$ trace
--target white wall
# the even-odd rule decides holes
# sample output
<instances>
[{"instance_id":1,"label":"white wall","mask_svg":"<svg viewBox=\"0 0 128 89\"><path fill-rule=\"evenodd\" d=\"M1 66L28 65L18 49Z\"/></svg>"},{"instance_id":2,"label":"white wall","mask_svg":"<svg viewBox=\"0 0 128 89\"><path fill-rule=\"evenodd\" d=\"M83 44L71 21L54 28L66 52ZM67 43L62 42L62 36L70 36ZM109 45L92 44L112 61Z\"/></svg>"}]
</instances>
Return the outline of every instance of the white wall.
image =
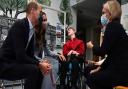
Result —
<instances>
[{"instance_id":1,"label":"white wall","mask_svg":"<svg viewBox=\"0 0 128 89\"><path fill-rule=\"evenodd\" d=\"M59 24L60 22L58 16L58 12L51 10L47 9L43 10L47 13L48 19L48 23L49 21L51 25L56 26L58 22ZM57 10L60 10L60 7L59 9L61 2L61 0L50 0L52 1L51 6L53 8ZM76 28L76 24L77 22L76 21L77 17L76 10L72 9L71 8L73 19L73 23L74 24L70 25ZM70 3L72 3L71 1Z\"/></svg>"},{"instance_id":2,"label":"white wall","mask_svg":"<svg viewBox=\"0 0 128 89\"><path fill-rule=\"evenodd\" d=\"M60 22L58 18L58 13L59 12L48 9L45 9L44 12L46 12L48 19L48 21L51 25L56 26L58 22L59 24ZM62 0L51 0L52 2L50 7L57 10L61 10L59 8L61 1Z\"/></svg>"},{"instance_id":3,"label":"white wall","mask_svg":"<svg viewBox=\"0 0 128 89\"><path fill-rule=\"evenodd\" d=\"M122 13L121 22L126 30L128 31L128 3L126 4L125 4L121 6L122 10Z\"/></svg>"},{"instance_id":4,"label":"white wall","mask_svg":"<svg viewBox=\"0 0 128 89\"><path fill-rule=\"evenodd\" d=\"M3 13L0 9L0 15L3 15Z\"/></svg>"}]
</instances>

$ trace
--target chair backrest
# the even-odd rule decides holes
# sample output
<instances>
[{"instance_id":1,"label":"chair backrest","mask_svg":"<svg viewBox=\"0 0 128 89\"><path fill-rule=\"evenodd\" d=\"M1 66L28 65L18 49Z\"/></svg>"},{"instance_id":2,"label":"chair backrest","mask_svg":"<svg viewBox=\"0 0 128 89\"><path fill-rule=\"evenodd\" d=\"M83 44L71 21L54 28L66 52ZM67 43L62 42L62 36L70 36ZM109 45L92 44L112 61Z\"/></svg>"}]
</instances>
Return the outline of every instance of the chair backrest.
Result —
<instances>
[{"instance_id":1,"label":"chair backrest","mask_svg":"<svg viewBox=\"0 0 128 89\"><path fill-rule=\"evenodd\" d=\"M116 86L114 87L112 88L114 89L128 89L128 86Z\"/></svg>"}]
</instances>

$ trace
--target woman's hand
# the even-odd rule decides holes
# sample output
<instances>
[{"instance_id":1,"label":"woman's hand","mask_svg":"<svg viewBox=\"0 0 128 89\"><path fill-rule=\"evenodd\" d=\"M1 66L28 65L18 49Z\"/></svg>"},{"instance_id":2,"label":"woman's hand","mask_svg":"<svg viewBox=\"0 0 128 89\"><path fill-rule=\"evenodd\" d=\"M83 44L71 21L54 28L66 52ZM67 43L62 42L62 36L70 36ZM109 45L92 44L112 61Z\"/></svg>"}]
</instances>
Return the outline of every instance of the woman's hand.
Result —
<instances>
[{"instance_id":1,"label":"woman's hand","mask_svg":"<svg viewBox=\"0 0 128 89\"><path fill-rule=\"evenodd\" d=\"M101 64L102 66L102 62L103 63L105 59L103 59L99 61L94 63L94 65L100 66Z\"/></svg>"},{"instance_id":2,"label":"woman's hand","mask_svg":"<svg viewBox=\"0 0 128 89\"><path fill-rule=\"evenodd\" d=\"M87 42L86 46L87 44L87 48L93 48L94 45L93 45L91 41Z\"/></svg>"},{"instance_id":3,"label":"woman's hand","mask_svg":"<svg viewBox=\"0 0 128 89\"><path fill-rule=\"evenodd\" d=\"M90 71L90 75L91 74L98 72L101 68L100 66L98 67L97 68Z\"/></svg>"},{"instance_id":4,"label":"woman's hand","mask_svg":"<svg viewBox=\"0 0 128 89\"><path fill-rule=\"evenodd\" d=\"M58 56L61 61L66 61L66 59L64 55L63 54L59 54Z\"/></svg>"},{"instance_id":5,"label":"woman's hand","mask_svg":"<svg viewBox=\"0 0 128 89\"><path fill-rule=\"evenodd\" d=\"M43 61L39 63L39 67L43 75L44 74L49 74L52 68L52 65L46 61Z\"/></svg>"}]
</instances>

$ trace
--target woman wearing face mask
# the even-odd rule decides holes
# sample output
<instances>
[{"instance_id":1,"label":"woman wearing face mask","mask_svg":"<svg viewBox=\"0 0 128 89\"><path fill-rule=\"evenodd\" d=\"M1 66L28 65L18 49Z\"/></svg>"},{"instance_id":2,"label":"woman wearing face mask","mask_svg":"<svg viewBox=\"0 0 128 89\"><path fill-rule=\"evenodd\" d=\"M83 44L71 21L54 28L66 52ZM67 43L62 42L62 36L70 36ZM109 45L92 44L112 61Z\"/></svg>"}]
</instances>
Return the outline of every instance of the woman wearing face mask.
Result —
<instances>
[{"instance_id":1,"label":"woman wearing face mask","mask_svg":"<svg viewBox=\"0 0 128 89\"><path fill-rule=\"evenodd\" d=\"M120 4L115 0L108 0L103 6L102 13L103 13L101 17L101 22L103 26L104 30L105 29L103 41L100 47L95 47L95 45L93 45L91 41L87 43L87 48L93 49L93 53L96 55L101 56L107 55L107 57L106 59L95 72L90 74L87 77L86 75L87 81L88 86L92 89L113 89L112 87L119 85L124 85L128 86L128 76L127 78L128 72L128 38L127 34L126 34L124 29L120 23L121 9Z\"/></svg>"}]
</instances>

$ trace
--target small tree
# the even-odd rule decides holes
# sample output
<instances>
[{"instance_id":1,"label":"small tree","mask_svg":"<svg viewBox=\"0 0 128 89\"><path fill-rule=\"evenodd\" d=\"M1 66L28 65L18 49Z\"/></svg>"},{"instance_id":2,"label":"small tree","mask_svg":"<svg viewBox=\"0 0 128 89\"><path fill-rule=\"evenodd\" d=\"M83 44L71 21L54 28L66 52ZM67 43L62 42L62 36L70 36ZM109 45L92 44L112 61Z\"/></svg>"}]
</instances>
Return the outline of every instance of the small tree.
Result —
<instances>
[{"instance_id":1,"label":"small tree","mask_svg":"<svg viewBox=\"0 0 128 89\"><path fill-rule=\"evenodd\" d=\"M19 14L25 11L24 9L27 4L27 0L1 0L0 6L0 10L2 10L4 15L8 17L8 12L10 14L12 18L13 18L17 18L18 14ZM13 17L12 16L12 11L16 11L15 16Z\"/></svg>"},{"instance_id":2,"label":"small tree","mask_svg":"<svg viewBox=\"0 0 128 89\"><path fill-rule=\"evenodd\" d=\"M128 0L121 0L121 3L122 5L128 3Z\"/></svg>"},{"instance_id":3,"label":"small tree","mask_svg":"<svg viewBox=\"0 0 128 89\"><path fill-rule=\"evenodd\" d=\"M18 18L16 17L21 13L25 12L25 9L27 5L27 0L16 0L15 4L16 2L15 7L16 5L16 13L14 17L14 18ZM13 0L13 1L14 1L15 0Z\"/></svg>"},{"instance_id":4,"label":"small tree","mask_svg":"<svg viewBox=\"0 0 128 89\"><path fill-rule=\"evenodd\" d=\"M61 10L66 12L66 19L67 29L69 26L70 25L74 22L73 21L72 14L71 13L70 0L62 0L60 6L60 8ZM64 14L63 13L59 13L58 16L60 21L64 26Z\"/></svg>"},{"instance_id":5,"label":"small tree","mask_svg":"<svg viewBox=\"0 0 128 89\"><path fill-rule=\"evenodd\" d=\"M36 0L39 2L37 3L43 4L49 6L51 5L51 0Z\"/></svg>"}]
</instances>

